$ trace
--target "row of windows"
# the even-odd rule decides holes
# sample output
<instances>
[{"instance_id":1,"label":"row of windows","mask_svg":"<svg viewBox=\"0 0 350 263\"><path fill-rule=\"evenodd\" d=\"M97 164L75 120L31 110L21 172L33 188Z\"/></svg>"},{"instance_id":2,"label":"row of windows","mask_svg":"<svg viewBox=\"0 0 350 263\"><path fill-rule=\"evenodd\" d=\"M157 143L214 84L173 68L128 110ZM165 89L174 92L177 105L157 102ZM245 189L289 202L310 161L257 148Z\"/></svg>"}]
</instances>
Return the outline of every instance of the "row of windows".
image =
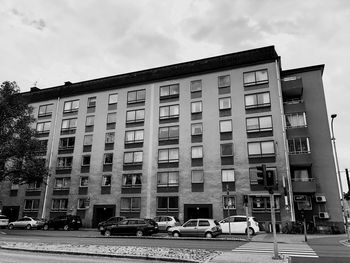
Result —
<instances>
[{"instance_id":1,"label":"row of windows","mask_svg":"<svg viewBox=\"0 0 350 263\"><path fill-rule=\"evenodd\" d=\"M268 73L266 68L262 70L247 72L243 73L243 82L244 86L248 86L260 84L268 83ZM180 91L179 84L172 84L170 85L165 85L160 87L159 95L161 99L165 97L178 96ZM129 91L127 95L127 103L130 104L144 102L146 97L146 89L140 89L142 90ZM67 101L64 104L64 108L63 112L66 113L78 111L79 107L79 99L75 100ZM38 117L49 116L53 113L53 104L48 104L46 105L39 106ZM230 87L231 85L230 75L218 76L218 88ZM202 80L195 80L190 82L190 92L197 92L202 90ZM108 105L117 104L118 100L118 96L117 92L109 95L108 102ZM87 107L96 107L96 96L88 98Z\"/></svg>"}]
</instances>

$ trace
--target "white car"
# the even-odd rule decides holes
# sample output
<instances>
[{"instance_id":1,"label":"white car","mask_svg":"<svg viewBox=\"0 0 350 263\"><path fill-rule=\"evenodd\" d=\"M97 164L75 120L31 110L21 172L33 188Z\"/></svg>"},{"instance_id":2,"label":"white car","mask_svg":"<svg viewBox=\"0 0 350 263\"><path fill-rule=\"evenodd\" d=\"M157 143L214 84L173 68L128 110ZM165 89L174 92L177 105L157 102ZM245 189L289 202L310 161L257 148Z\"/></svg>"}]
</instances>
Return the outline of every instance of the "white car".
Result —
<instances>
[{"instance_id":1,"label":"white car","mask_svg":"<svg viewBox=\"0 0 350 263\"><path fill-rule=\"evenodd\" d=\"M8 229L19 228L24 228L28 230L32 228L34 228L41 229L45 223L46 222L40 219L28 217L24 217L20 219L19 219L16 221L10 222L8 226Z\"/></svg>"},{"instance_id":2,"label":"white car","mask_svg":"<svg viewBox=\"0 0 350 263\"><path fill-rule=\"evenodd\" d=\"M175 226L179 226L181 225L179 220L177 217L171 216L158 216L154 218L154 220L158 225L159 231L168 231L169 228Z\"/></svg>"},{"instance_id":3,"label":"white car","mask_svg":"<svg viewBox=\"0 0 350 263\"><path fill-rule=\"evenodd\" d=\"M229 234L231 230L232 235L233 234L247 234L247 217L245 216L237 215L235 216L231 216L224 219L223 219L219 222L222 230L223 235L224 234ZM249 221L249 235L253 235L259 232L259 224L255 219L254 217L248 217Z\"/></svg>"},{"instance_id":4,"label":"white car","mask_svg":"<svg viewBox=\"0 0 350 263\"><path fill-rule=\"evenodd\" d=\"M9 220L5 215L0 215L0 228L6 227L8 226Z\"/></svg>"}]
</instances>

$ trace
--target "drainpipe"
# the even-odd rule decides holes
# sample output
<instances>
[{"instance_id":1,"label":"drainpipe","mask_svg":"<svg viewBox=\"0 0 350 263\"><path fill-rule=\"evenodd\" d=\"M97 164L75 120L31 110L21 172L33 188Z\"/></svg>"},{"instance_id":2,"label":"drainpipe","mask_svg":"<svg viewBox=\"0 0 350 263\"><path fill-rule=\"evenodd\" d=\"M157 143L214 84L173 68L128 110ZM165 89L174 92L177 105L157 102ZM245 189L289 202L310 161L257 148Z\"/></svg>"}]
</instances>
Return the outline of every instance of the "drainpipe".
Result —
<instances>
[{"instance_id":1,"label":"drainpipe","mask_svg":"<svg viewBox=\"0 0 350 263\"><path fill-rule=\"evenodd\" d=\"M294 222L295 220L294 204L293 199L292 185L291 178L290 169L289 156L287 150L288 148L287 143L286 128L284 115L283 100L281 84L281 80L278 60L276 60L275 64L276 66L277 82L280 107L281 112L280 112L282 128L282 134L283 138L284 150L286 165L286 172L283 176L282 181L284 191L285 205L286 207L290 206L290 211L291 221ZM289 203L288 200L288 194L289 196Z\"/></svg>"},{"instance_id":2,"label":"drainpipe","mask_svg":"<svg viewBox=\"0 0 350 263\"><path fill-rule=\"evenodd\" d=\"M55 115L53 127L53 134L50 147L49 162L48 167L49 173L46 180L45 189L44 199L43 201L42 218L46 218L46 207L48 195L48 191L50 180L50 172L52 167L53 151L53 147L56 135L56 126L58 114L58 110L60 99L60 97L57 97L57 101Z\"/></svg>"}]
</instances>

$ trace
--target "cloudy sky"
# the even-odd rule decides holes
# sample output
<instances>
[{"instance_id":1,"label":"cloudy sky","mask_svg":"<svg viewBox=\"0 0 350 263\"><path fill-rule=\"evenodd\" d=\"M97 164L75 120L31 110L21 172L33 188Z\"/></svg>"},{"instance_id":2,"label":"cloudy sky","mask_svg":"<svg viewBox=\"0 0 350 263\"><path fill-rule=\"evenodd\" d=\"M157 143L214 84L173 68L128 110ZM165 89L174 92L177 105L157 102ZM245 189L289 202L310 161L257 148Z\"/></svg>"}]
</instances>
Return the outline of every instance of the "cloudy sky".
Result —
<instances>
[{"instance_id":1,"label":"cloudy sky","mask_svg":"<svg viewBox=\"0 0 350 263\"><path fill-rule=\"evenodd\" d=\"M329 115L333 113L338 113L335 123L335 131L340 168L350 168L350 147L347 135L350 131L350 112L348 98L350 101L350 84L345 81L350 73L350 29L350 0L283 0L163 0L62 0L58 1L36 0L0 0L0 81L15 80L24 92L36 83L37 87L44 88L60 85L67 81L76 82L207 57L270 45L274 45L282 60L283 69L325 64L324 84ZM345 173L341 173L345 183Z\"/></svg>"}]
</instances>

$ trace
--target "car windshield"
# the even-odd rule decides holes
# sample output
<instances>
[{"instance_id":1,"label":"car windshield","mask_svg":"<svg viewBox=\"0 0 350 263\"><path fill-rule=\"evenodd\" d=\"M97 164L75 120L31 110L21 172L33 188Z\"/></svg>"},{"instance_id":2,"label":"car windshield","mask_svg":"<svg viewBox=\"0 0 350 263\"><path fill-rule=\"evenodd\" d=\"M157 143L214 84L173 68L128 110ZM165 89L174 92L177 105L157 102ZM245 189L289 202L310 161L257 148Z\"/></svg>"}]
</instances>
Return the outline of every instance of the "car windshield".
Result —
<instances>
[{"instance_id":1,"label":"car windshield","mask_svg":"<svg viewBox=\"0 0 350 263\"><path fill-rule=\"evenodd\" d=\"M215 225L221 225L216 221L218 220L214 220Z\"/></svg>"}]
</instances>

